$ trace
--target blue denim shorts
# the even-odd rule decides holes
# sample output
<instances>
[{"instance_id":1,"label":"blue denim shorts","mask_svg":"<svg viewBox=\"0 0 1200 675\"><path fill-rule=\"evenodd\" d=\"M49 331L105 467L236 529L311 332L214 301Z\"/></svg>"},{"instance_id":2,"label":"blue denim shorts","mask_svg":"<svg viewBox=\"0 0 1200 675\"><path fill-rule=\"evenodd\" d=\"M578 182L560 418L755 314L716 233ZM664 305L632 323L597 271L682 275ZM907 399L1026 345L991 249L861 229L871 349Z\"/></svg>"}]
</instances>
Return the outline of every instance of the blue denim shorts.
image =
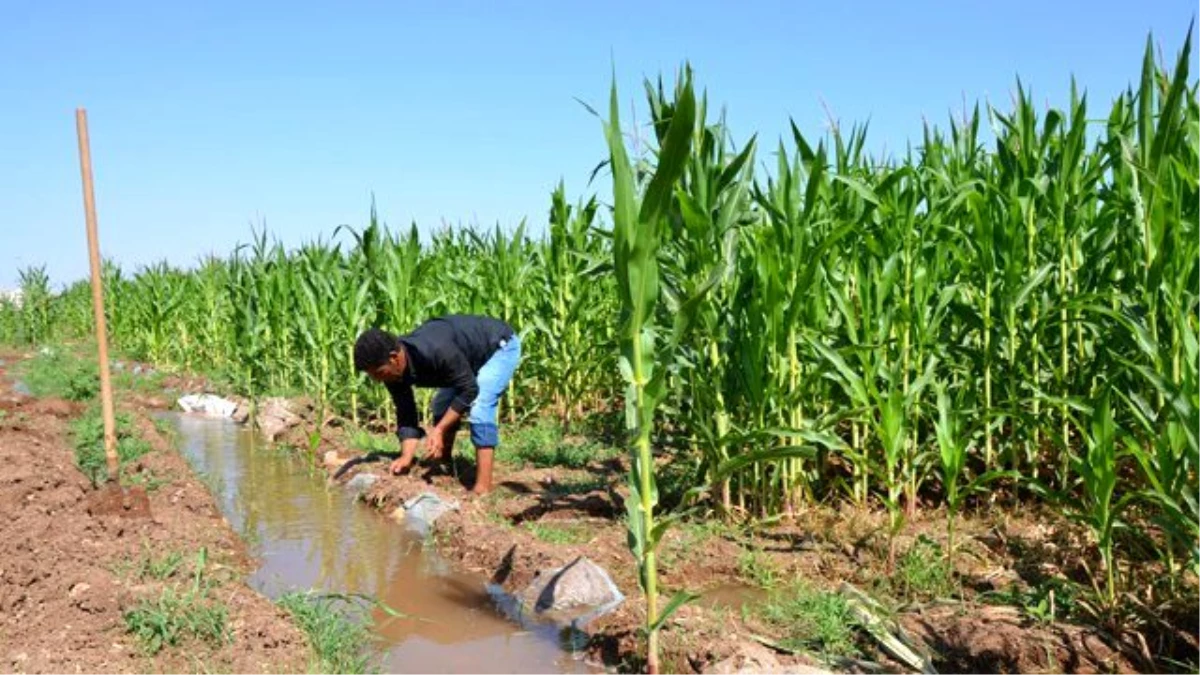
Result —
<instances>
[{"instance_id":1,"label":"blue denim shorts","mask_svg":"<svg viewBox=\"0 0 1200 675\"><path fill-rule=\"evenodd\" d=\"M476 378L479 390L477 397L471 406L467 420L470 425L471 441L476 448L496 448L499 444L499 435L497 423L497 408L500 397L506 391L521 357L521 340L515 335L503 343L478 372ZM435 424L445 413L456 394L456 390L452 388L440 388L430 403Z\"/></svg>"}]
</instances>

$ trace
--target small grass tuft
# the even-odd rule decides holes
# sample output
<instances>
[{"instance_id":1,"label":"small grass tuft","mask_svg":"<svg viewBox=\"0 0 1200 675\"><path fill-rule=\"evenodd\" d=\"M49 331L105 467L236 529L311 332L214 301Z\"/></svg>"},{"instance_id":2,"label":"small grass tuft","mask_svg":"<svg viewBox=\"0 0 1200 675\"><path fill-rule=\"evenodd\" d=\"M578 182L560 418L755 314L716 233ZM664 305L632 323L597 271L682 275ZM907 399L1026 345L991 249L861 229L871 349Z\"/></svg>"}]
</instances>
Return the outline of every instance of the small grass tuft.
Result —
<instances>
[{"instance_id":1,"label":"small grass tuft","mask_svg":"<svg viewBox=\"0 0 1200 675\"><path fill-rule=\"evenodd\" d=\"M176 575L183 566L183 554L178 551L169 551L160 555L156 555L144 544L142 556L134 563L123 563L124 568L129 571L133 579L140 580L150 579L164 581Z\"/></svg>"},{"instance_id":2,"label":"small grass tuft","mask_svg":"<svg viewBox=\"0 0 1200 675\"><path fill-rule=\"evenodd\" d=\"M178 442L180 435L178 431L170 421L160 418L156 418L152 420L156 430L173 448L178 447Z\"/></svg>"},{"instance_id":3,"label":"small grass tuft","mask_svg":"<svg viewBox=\"0 0 1200 675\"><path fill-rule=\"evenodd\" d=\"M618 450L581 437L564 437L560 425L550 421L543 421L535 425L512 430L502 442L497 451L497 460L508 465L519 466L531 466L539 468L560 467L579 469L594 461L603 461L617 456Z\"/></svg>"},{"instance_id":4,"label":"small grass tuft","mask_svg":"<svg viewBox=\"0 0 1200 675\"><path fill-rule=\"evenodd\" d=\"M742 580L768 590L776 587L780 580L780 573L776 565L769 556L755 549L745 549L738 555L738 575Z\"/></svg>"},{"instance_id":5,"label":"small grass tuft","mask_svg":"<svg viewBox=\"0 0 1200 675\"><path fill-rule=\"evenodd\" d=\"M333 603L340 597L316 595L310 592L294 591L281 596L276 603L289 612L299 627L306 633L318 663L313 664L313 669L317 672L348 673L348 674L373 672L370 654L362 647L370 641L370 634L366 626L335 607Z\"/></svg>"},{"instance_id":6,"label":"small grass tuft","mask_svg":"<svg viewBox=\"0 0 1200 675\"><path fill-rule=\"evenodd\" d=\"M908 601L941 599L952 596L955 591L953 573L941 547L935 542L922 535L898 558L895 573L892 578L893 590L899 597Z\"/></svg>"},{"instance_id":7,"label":"small grass tuft","mask_svg":"<svg viewBox=\"0 0 1200 675\"><path fill-rule=\"evenodd\" d=\"M190 591L181 591L173 586L164 587L158 598L151 600L142 600L124 614L127 631L135 635L145 652L151 655L156 654L164 648L177 646L190 637L218 646L228 638L227 622L229 610L222 604L203 597Z\"/></svg>"},{"instance_id":8,"label":"small grass tuft","mask_svg":"<svg viewBox=\"0 0 1200 675\"><path fill-rule=\"evenodd\" d=\"M839 594L817 590L801 582L795 582L772 592L767 601L759 609L761 616L778 634L787 635L780 643L790 649L813 651L829 657L851 657L859 654L855 639L856 624L845 598Z\"/></svg>"},{"instance_id":9,"label":"small grass tuft","mask_svg":"<svg viewBox=\"0 0 1200 675\"><path fill-rule=\"evenodd\" d=\"M34 396L41 397L55 397L77 402L91 400L98 396L100 388L99 372L95 363L59 350L38 353L35 357L24 363L20 373L21 378Z\"/></svg>"},{"instance_id":10,"label":"small grass tuft","mask_svg":"<svg viewBox=\"0 0 1200 675\"><path fill-rule=\"evenodd\" d=\"M207 564L207 549L202 549L198 552L191 581L185 589L174 585L164 587L157 598L141 600L123 614L127 631L134 635L145 653L152 656L165 648L178 646L193 638L218 647L232 638L228 626L229 611L226 605L209 597L209 584L204 575ZM170 553L162 559L152 559L147 563L144 559L141 574L163 578L174 575L182 561L182 556L177 560Z\"/></svg>"},{"instance_id":11,"label":"small grass tuft","mask_svg":"<svg viewBox=\"0 0 1200 675\"><path fill-rule=\"evenodd\" d=\"M526 522L523 527L538 539L547 543L560 545L582 544L590 539L585 527L575 524L552 524L536 522Z\"/></svg>"},{"instance_id":12,"label":"small grass tuft","mask_svg":"<svg viewBox=\"0 0 1200 675\"><path fill-rule=\"evenodd\" d=\"M154 394L161 390L163 385L163 375L157 371L133 373L127 366L121 369L115 368L111 369L112 382L114 387L118 389L146 394Z\"/></svg>"},{"instance_id":13,"label":"small grass tuft","mask_svg":"<svg viewBox=\"0 0 1200 675\"><path fill-rule=\"evenodd\" d=\"M357 429L350 434L350 447L368 453L400 453L400 448L399 440L394 435L382 435L374 434L362 429Z\"/></svg>"},{"instance_id":14,"label":"small grass tuft","mask_svg":"<svg viewBox=\"0 0 1200 675\"><path fill-rule=\"evenodd\" d=\"M587 494L599 490L605 489L608 485L608 481L602 478L595 478L584 477L580 478L570 478L562 480L556 480L545 489L549 495L556 496L566 496L580 494Z\"/></svg>"},{"instance_id":15,"label":"small grass tuft","mask_svg":"<svg viewBox=\"0 0 1200 675\"><path fill-rule=\"evenodd\" d=\"M104 450L104 425L100 407L92 406L85 414L71 423L71 432L74 442L77 466L95 485L104 479L106 471L106 462ZM149 443L136 434L131 417L125 413L119 413L115 416L118 458L121 466L152 451Z\"/></svg>"}]
</instances>

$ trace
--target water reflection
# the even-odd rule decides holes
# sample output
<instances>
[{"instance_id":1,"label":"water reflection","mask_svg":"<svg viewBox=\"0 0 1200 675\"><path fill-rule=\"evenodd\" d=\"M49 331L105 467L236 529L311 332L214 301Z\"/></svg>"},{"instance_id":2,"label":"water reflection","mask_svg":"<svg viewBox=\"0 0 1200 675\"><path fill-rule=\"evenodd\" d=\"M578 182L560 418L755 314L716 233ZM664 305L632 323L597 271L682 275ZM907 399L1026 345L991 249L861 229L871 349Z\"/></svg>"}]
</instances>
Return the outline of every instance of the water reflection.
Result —
<instances>
[{"instance_id":1,"label":"water reflection","mask_svg":"<svg viewBox=\"0 0 1200 675\"><path fill-rule=\"evenodd\" d=\"M261 564L248 581L271 598L289 590L314 588L330 592L367 594L414 618L396 618L376 609L372 615L376 631L386 651L383 667L390 672L598 672L561 650L556 631L547 627L515 625L499 613L482 576L450 572L418 539L381 514L357 504L342 488L329 484L323 473L285 452L271 448L248 429L226 421L168 413L180 432L180 450L199 473L209 475L222 513L250 543Z\"/></svg>"}]
</instances>

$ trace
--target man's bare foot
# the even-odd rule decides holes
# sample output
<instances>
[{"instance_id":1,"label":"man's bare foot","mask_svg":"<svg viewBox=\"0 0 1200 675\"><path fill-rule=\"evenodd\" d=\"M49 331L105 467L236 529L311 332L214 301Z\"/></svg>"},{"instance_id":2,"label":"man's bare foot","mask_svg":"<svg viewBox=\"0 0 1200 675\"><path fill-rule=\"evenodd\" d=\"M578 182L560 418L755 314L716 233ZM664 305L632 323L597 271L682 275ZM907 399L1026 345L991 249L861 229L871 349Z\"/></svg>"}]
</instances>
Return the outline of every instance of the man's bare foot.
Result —
<instances>
[{"instance_id":1,"label":"man's bare foot","mask_svg":"<svg viewBox=\"0 0 1200 675\"><path fill-rule=\"evenodd\" d=\"M477 473L475 485L471 492L480 496L488 494L492 488L492 472L493 448L477 448Z\"/></svg>"}]
</instances>

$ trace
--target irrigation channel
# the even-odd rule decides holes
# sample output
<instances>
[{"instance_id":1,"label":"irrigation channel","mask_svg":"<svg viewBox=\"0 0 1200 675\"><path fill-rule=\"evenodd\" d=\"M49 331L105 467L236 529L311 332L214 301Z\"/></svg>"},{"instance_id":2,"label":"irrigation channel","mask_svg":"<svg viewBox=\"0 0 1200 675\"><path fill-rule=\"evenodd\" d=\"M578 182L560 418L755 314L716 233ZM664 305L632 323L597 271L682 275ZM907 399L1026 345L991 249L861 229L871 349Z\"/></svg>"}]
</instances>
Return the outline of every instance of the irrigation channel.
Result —
<instances>
[{"instance_id":1,"label":"irrigation channel","mask_svg":"<svg viewBox=\"0 0 1200 675\"><path fill-rule=\"evenodd\" d=\"M211 419L171 412L161 414L178 429L180 452L208 483L223 515L245 538L260 564L248 583L272 599L294 589L334 593L368 595L409 616L420 619L398 618L376 608L370 611L381 655L378 663L385 672L602 673L602 669L584 663L581 654L572 654L568 641L553 624L518 621L507 598L483 576L452 571L421 538L384 515L355 502L354 495L327 482L326 474L281 451L274 451L247 428L227 420Z\"/></svg>"}]
</instances>

